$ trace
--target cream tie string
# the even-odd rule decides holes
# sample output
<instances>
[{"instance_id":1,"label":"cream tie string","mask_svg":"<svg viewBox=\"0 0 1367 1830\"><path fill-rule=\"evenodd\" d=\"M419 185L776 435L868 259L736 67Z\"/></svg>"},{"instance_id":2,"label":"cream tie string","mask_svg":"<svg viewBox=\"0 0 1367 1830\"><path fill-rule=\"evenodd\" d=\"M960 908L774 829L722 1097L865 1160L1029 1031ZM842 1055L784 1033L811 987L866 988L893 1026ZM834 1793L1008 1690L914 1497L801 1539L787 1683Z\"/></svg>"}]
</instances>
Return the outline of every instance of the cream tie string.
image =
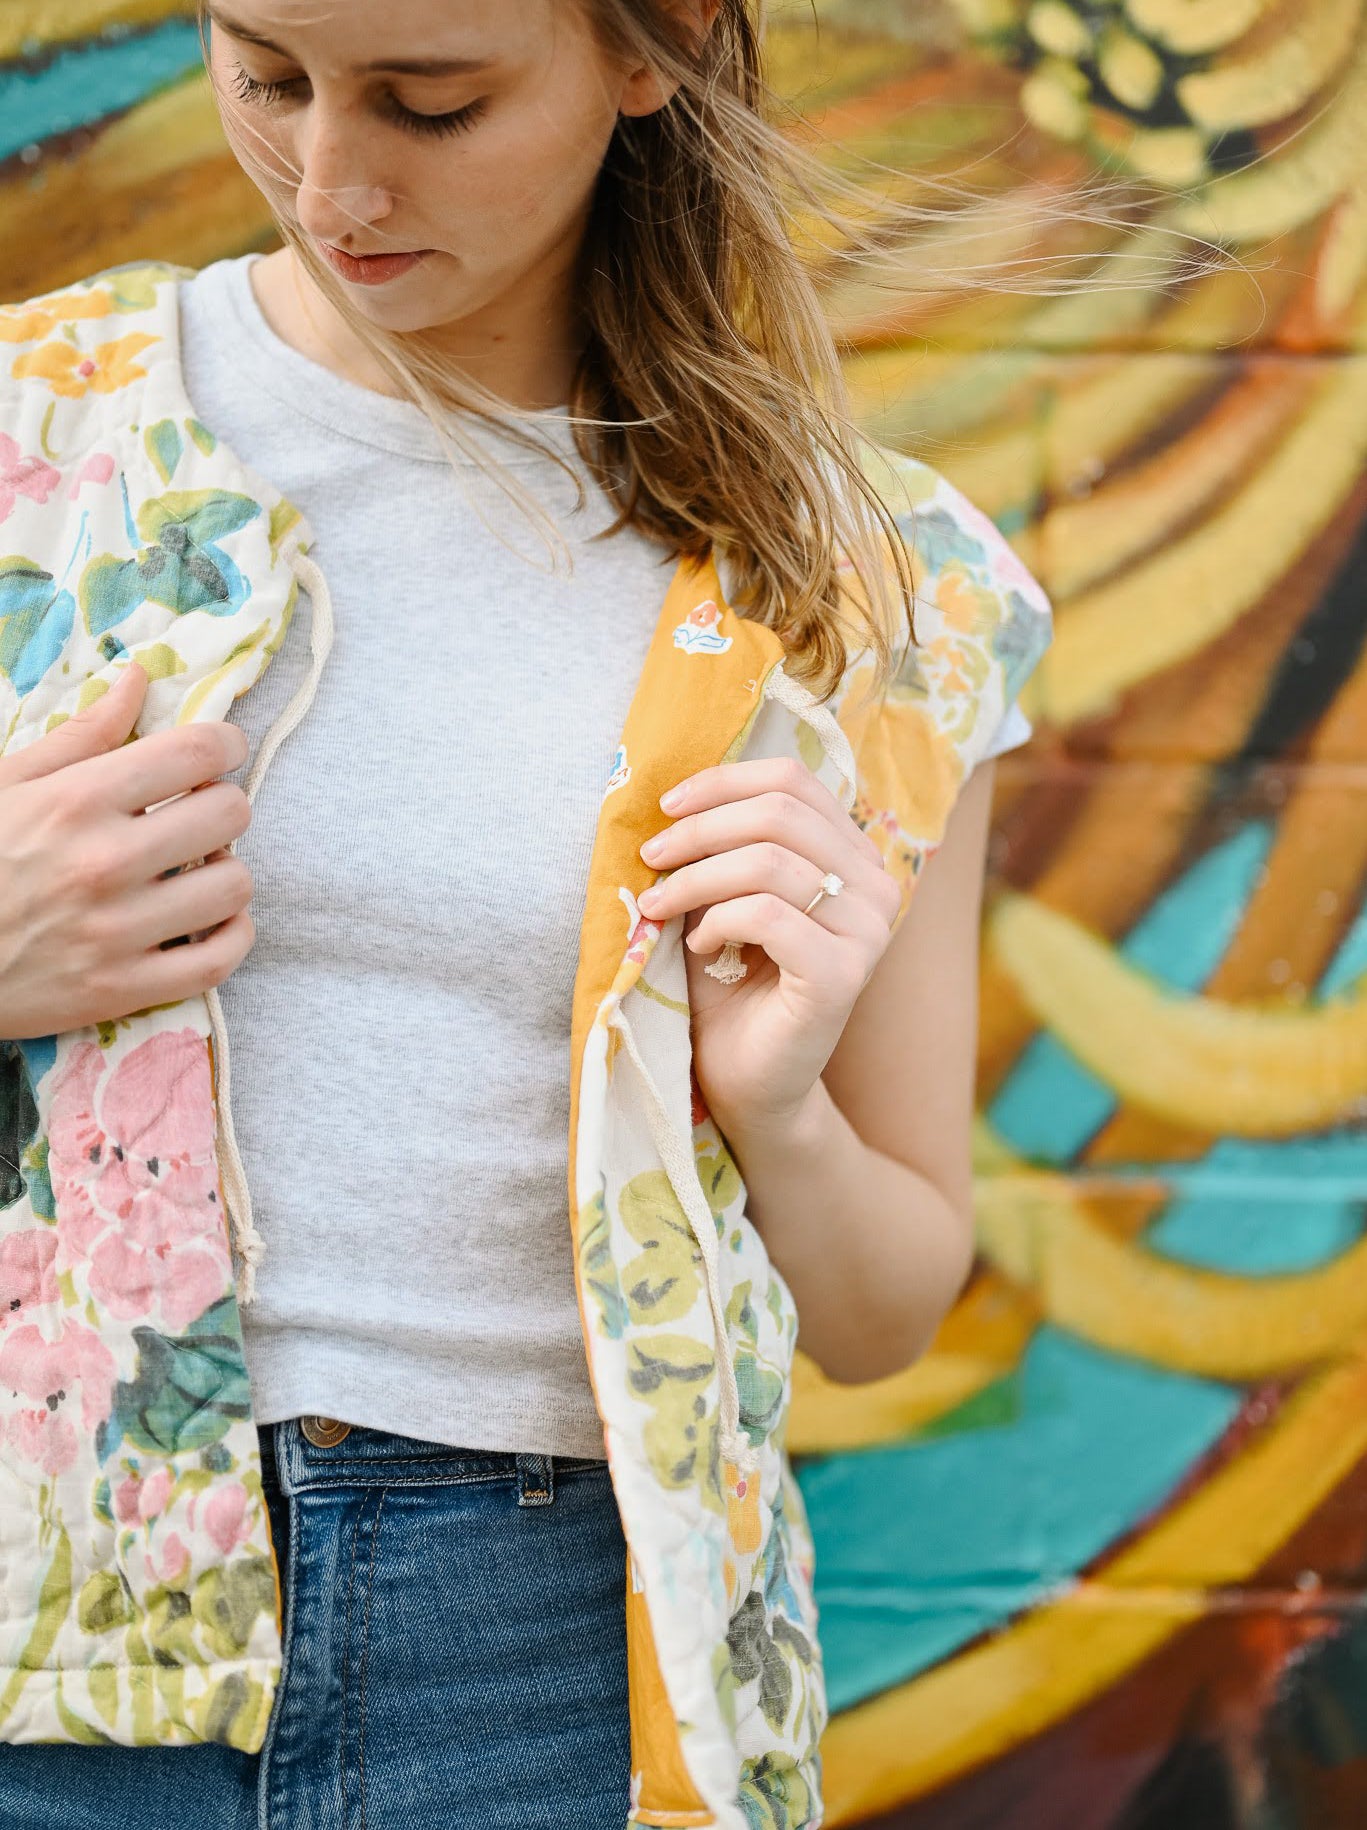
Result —
<instances>
[{"instance_id":1,"label":"cream tie string","mask_svg":"<svg viewBox=\"0 0 1367 1830\"><path fill-rule=\"evenodd\" d=\"M266 1245L255 1224L251 1198L234 1129L231 1108L229 1046L218 989L210 986L205 993L213 1039L217 1081L217 1114L221 1134L220 1175L228 1214L229 1236L242 1264L236 1291L239 1306L249 1305L255 1298L256 1272ZM312 606L310 633L311 660L308 675L261 742L243 790L251 803L267 766L283 739L295 728L312 703L333 640L334 626L330 593L320 567L304 553L295 554L294 571L300 586L308 592Z\"/></svg>"}]
</instances>

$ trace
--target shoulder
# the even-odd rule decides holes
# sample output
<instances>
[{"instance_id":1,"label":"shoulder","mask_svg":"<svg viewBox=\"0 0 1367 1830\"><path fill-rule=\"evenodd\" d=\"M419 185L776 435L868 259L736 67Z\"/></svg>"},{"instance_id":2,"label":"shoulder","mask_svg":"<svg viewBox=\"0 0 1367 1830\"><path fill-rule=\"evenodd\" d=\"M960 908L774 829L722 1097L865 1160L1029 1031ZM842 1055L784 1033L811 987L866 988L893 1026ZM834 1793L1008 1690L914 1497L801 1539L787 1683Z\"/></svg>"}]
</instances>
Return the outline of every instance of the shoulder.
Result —
<instances>
[{"instance_id":1,"label":"shoulder","mask_svg":"<svg viewBox=\"0 0 1367 1830\"><path fill-rule=\"evenodd\" d=\"M901 657L883 698L871 697L874 667L865 647L853 648L834 704L857 763L856 815L909 875L938 842L959 791L974 767L989 753L1004 718L1052 639L1052 611L1047 595L993 521L930 465L887 447L866 441L860 451L863 476L893 516L907 556L914 588L915 642L908 644L906 626L893 632L894 652Z\"/></svg>"},{"instance_id":2,"label":"shoulder","mask_svg":"<svg viewBox=\"0 0 1367 1830\"><path fill-rule=\"evenodd\" d=\"M173 359L175 351L175 285L194 270L165 263L137 262L103 270L65 286L0 306L0 407L8 420L38 405L45 411L57 402L65 420L117 418L124 394L156 367Z\"/></svg>"},{"instance_id":3,"label":"shoulder","mask_svg":"<svg viewBox=\"0 0 1367 1830\"><path fill-rule=\"evenodd\" d=\"M1002 666L1005 700L1011 703L1052 639L1052 609L1045 591L992 520L934 468L910 456L869 441L861 451L864 475L893 513L910 559L915 588L919 638L955 636L986 643L993 659Z\"/></svg>"},{"instance_id":4,"label":"shoulder","mask_svg":"<svg viewBox=\"0 0 1367 1830\"><path fill-rule=\"evenodd\" d=\"M192 276L195 269L173 263L140 261L105 268L63 286L0 305L0 338L9 345L39 342L64 325L116 325L130 316L156 310L161 287Z\"/></svg>"}]
</instances>

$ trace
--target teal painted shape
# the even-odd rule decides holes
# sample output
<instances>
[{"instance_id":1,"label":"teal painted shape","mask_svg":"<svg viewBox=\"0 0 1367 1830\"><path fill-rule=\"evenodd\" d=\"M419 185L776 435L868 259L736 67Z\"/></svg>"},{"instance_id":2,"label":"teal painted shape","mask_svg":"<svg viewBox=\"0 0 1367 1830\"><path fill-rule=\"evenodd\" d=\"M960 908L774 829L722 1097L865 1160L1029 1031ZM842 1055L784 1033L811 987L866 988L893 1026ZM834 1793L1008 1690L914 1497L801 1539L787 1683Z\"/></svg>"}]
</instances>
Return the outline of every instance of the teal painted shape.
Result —
<instances>
[{"instance_id":1,"label":"teal painted shape","mask_svg":"<svg viewBox=\"0 0 1367 1830\"><path fill-rule=\"evenodd\" d=\"M27 146L129 108L204 65L194 21L172 20L147 31L92 38L62 49L35 69L13 64L0 68L0 158L9 158Z\"/></svg>"},{"instance_id":2,"label":"teal painted shape","mask_svg":"<svg viewBox=\"0 0 1367 1830\"><path fill-rule=\"evenodd\" d=\"M1040 1601L1161 1504L1234 1419L1241 1396L1229 1386L1169 1373L1099 1351L1045 1326L1033 1340L993 1420L900 1445L805 1461L796 1469L816 1541L816 1589L831 1705L839 1711L916 1675Z\"/></svg>"},{"instance_id":3,"label":"teal painted shape","mask_svg":"<svg viewBox=\"0 0 1367 1830\"><path fill-rule=\"evenodd\" d=\"M1272 828L1264 822L1252 822L1203 857L1153 904L1118 948L1124 959L1178 991L1196 992L1204 984L1229 948L1272 842ZM1117 1107L1112 1091L1077 1061L1053 1036L1041 1035L1029 1045L992 1103L988 1115L993 1128L1016 1151L1034 1161L1059 1166L1069 1164Z\"/></svg>"},{"instance_id":4,"label":"teal painted shape","mask_svg":"<svg viewBox=\"0 0 1367 1830\"><path fill-rule=\"evenodd\" d=\"M1324 999L1339 996L1353 989L1359 980L1367 975L1367 907L1358 913L1354 924L1324 974L1317 989L1317 995Z\"/></svg>"},{"instance_id":5,"label":"teal painted shape","mask_svg":"<svg viewBox=\"0 0 1367 1830\"><path fill-rule=\"evenodd\" d=\"M1269 1143L1243 1139L1223 1139L1212 1146L1203 1161L1172 1176L1178 1190L1162 1216L1146 1231L1146 1244L1157 1253L1191 1265L1249 1276L1287 1274L1308 1270L1333 1260L1361 1238L1363 1205L1367 1196L1367 1134L1346 1131Z\"/></svg>"},{"instance_id":6,"label":"teal painted shape","mask_svg":"<svg viewBox=\"0 0 1367 1830\"><path fill-rule=\"evenodd\" d=\"M1361 1239L1367 1192L1367 1129L1342 1127L1318 1135L1275 1141L1224 1139L1214 1145L1201 1163L1173 1173L1181 1192L1145 1236L1152 1249L1185 1263L1245 1275L1290 1274L1330 1262ZM1357 918L1322 977L1315 995L1322 1000L1348 993L1367 972L1367 911Z\"/></svg>"}]
</instances>

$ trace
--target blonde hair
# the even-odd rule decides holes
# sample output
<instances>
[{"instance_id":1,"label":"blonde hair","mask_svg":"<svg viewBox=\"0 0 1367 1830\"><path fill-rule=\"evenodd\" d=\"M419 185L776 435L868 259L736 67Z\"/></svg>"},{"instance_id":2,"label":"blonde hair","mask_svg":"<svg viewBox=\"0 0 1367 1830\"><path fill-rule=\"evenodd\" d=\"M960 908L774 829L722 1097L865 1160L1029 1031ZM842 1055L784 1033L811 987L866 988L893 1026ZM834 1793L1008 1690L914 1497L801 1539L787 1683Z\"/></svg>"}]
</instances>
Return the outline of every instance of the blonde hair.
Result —
<instances>
[{"instance_id":1,"label":"blonde hair","mask_svg":"<svg viewBox=\"0 0 1367 1830\"><path fill-rule=\"evenodd\" d=\"M619 119L598 179L580 260L578 302L585 335L569 402L577 452L618 512L605 535L631 525L681 557L719 558L734 609L780 636L790 672L824 699L838 686L853 648L872 662L871 691L883 694L900 661L893 632L915 641L913 580L907 542L892 508L866 475L867 443L853 421L837 348L812 259L797 247L798 222L808 223L826 269L888 252L888 220L921 226L940 217L935 207L896 205L881 220L866 187L836 172L796 134L784 132L761 66L762 0L725 0L700 44L686 42L663 0L580 0L605 51L655 69L670 100L654 114ZM529 417L453 368L421 334L378 330L354 308L341 284L296 226L275 213L279 234L340 318L402 391L427 412L446 450L475 457L534 519L547 520L525 491L460 424L459 414L497 424L522 442L546 448L518 422ZM207 66L204 4L199 0L199 30Z\"/></svg>"}]
</instances>

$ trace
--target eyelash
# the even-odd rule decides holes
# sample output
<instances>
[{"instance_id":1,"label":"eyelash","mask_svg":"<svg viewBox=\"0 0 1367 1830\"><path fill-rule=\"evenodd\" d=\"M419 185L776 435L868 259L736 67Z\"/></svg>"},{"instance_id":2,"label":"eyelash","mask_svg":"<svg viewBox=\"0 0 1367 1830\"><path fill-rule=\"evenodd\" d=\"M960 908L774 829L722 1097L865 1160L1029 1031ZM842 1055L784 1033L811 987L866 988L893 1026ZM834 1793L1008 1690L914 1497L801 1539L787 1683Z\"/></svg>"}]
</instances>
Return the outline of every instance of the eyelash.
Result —
<instances>
[{"instance_id":1,"label":"eyelash","mask_svg":"<svg viewBox=\"0 0 1367 1830\"><path fill-rule=\"evenodd\" d=\"M437 115L420 114L395 103L392 118L410 131L422 135L449 135L470 130L484 113L487 103L482 99L460 109ZM268 104L283 99L295 83L262 82L252 78L240 64L236 66L234 83L238 93L244 100Z\"/></svg>"}]
</instances>

